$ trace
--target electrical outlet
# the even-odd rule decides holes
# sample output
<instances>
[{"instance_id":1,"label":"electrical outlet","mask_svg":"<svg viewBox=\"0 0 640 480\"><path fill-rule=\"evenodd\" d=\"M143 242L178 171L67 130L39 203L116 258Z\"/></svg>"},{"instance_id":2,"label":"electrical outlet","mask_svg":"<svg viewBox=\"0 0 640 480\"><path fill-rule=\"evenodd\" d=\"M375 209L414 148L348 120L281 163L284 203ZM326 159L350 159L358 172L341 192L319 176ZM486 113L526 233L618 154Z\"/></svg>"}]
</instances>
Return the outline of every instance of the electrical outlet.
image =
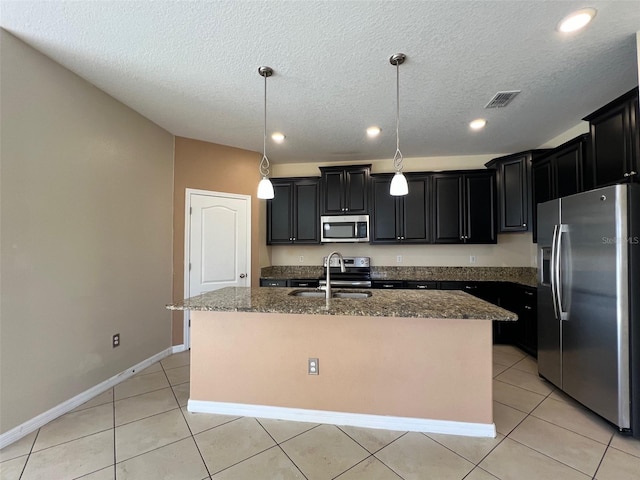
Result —
<instances>
[{"instance_id":1,"label":"electrical outlet","mask_svg":"<svg viewBox=\"0 0 640 480\"><path fill-rule=\"evenodd\" d=\"M112 347L115 348L119 346L120 346L120 335L121 334L117 333L113 335L112 340Z\"/></svg>"},{"instance_id":2,"label":"electrical outlet","mask_svg":"<svg viewBox=\"0 0 640 480\"><path fill-rule=\"evenodd\" d=\"M299 263L303 263L304 261L304 256L300 255L299 258Z\"/></svg>"},{"instance_id":3,"label":"electrical outlet","mask_svg":"<svg viewBox=\"0 0 640 480\"><path fill-rule=\"evenodd\" d=\"M396 259L397 263L402 263L403 261L403 256L401 255L397 255Z\"/></svg>"},{"instance_id":4,"label":"electrical outlet","mask_svg":"<svg viewBox=\"0 0 640 480\"><path fill-rule=\"evenodd\" d=\"M308 374L311 375L318 375L319 373L319 359L317 358L309 358L308 361Z\"/></svg>"},{"instance_id":5,"label":"electrical outlet","mask_svg":"<svg viewBox=\"0 0 640 480\"><path fill-rule=\"evenodd\" d=\"M475 255L471 255L469 258L469 263L471 264L475 264L476 262L476 257Z\"/></svg>"}]
</instances>

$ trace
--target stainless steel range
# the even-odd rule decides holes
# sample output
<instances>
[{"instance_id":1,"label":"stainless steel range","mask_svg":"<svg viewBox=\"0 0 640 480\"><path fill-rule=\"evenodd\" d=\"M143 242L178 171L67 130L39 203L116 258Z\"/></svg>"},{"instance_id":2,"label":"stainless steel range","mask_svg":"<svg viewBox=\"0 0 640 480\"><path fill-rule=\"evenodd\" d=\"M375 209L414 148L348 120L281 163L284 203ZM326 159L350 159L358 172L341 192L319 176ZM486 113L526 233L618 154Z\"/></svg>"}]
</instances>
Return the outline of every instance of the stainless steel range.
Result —
<instances>
[{"instance_id":1,"label":"stainless steel range","mask_svg":"<svg viewBox=\"0 0 640 480\"><path fill-rule=\"evenodd\" d=\"M344 257L345 272L341 272L338 256L333 256L331 260L330 269L331 286L341 287L362 288L372 287L371 279L370 257ZM326 279L327 257L324 257L323 261L324 273L320 280L320 286L326 285Z\"/></svg>"}]
</instances>

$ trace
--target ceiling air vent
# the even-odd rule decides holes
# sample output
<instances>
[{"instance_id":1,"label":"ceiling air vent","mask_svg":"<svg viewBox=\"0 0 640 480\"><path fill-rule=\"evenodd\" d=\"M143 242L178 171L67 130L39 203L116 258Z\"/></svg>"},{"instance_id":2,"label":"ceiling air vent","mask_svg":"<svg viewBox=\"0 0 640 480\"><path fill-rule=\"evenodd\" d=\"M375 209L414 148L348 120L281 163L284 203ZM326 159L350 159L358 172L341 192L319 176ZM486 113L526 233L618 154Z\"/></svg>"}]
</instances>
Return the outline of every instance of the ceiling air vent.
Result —
<instances>
[{"instance_id":1,"label":"ceiling air vent","mask_svg":"<svg viewBox=\"0 0 640 480\"><path fill-rule=\"evenodd\" d=\"M484 108L499 108L507 106L521 91L518 90L514 91L503 91L497 92L494 96Z\"/></svg>"}]
</instances>

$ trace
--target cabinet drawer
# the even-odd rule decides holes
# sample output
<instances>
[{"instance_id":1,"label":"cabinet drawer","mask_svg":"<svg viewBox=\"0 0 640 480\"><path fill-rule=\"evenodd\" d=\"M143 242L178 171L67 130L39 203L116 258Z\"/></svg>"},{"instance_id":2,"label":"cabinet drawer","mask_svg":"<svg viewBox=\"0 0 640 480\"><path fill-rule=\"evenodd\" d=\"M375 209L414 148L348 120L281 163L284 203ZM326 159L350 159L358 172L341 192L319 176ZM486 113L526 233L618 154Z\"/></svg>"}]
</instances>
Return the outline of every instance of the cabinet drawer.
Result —
<instances>
[{"instance_id":1,"label":"cabinet drawer","mask_svg":"<svg viewBox=\"0 0 640 480\"><path fill-rule=\"evenodd\" d=\"M406 288L411 289L437 289L439 284L435 281L407 281L406 284Z\"/></svg>"},{"instance_id":2,"label":"cabinet drawer","mask_svg":"<svg viewBox=\"0 0 640 480\"><path fill-rule=\"evenodd\" d=\"M288 285L290 287L302 287L315 288L319 286L319 280L317 279L290 279Z\"/></svg>"},{"instance_id":3,"label":"cabinet drawer","mask_svg":"<svg viewBox=\"0 0 640 480\"><path fill-rule=\"evenodd\" d=\"M289 282L285 279L262 279L261 277L260 282L260 286L263 287L287 287Z\"/></svg>"},{"instance_id":4,"label":"cabinet drawer","mask_svg":"<svg viewBox=\"0 0 640 480\"><path fill-rule=\"evenodd\" d=\"M372 288L383 289L392 289L394 288L399 289L404 288L404 281L400 280L372 280Z\"/></svg>"}]
</instances>

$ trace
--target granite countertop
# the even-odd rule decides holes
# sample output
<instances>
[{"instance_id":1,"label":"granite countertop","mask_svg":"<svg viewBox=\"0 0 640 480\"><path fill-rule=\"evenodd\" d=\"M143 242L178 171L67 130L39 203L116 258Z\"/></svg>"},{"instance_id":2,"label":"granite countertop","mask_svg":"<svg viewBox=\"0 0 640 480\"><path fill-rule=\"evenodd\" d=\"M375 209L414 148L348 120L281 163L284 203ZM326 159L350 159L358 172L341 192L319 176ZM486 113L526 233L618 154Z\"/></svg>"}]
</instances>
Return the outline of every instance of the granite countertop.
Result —
<instances>
[{"instance_id":1,"label":"granite countertop","mask_svg":"<svg viewBox=\"0 0 640 480\"><path fill-rule=\"evenodd\" d=\"M372 293L371 297L361 299L345 298L335 298L330 301L330 308L326 309L326 298L295 297L288 294L296 289L289 288L245 287L228 287L184 300L183 302L166 306L171 310L219 311L228 312L249 312L295 314L398 317L489 320L512 321L517 320L517 315L460 291L428 290L367 290ZM342 290L334 287L333 292ZM349 288L349 292L357 291Z\"/></svg>"},{"instance_id":2,"label":"granite countertop","mask_svg":"<svg viewBox=\"0 0 640 480\"><path fill-rule=\"evenodd\" d=\"M537 269L529 267L407 267L385 266L371 266L371 275L373 280L403 280L426 281L480 281L511 282L532 287L537 287ZM268 279L315 279L323 275L323 268L319 266L272 266L262 268L261 277Z\"/></svg>"}]
</instances>

